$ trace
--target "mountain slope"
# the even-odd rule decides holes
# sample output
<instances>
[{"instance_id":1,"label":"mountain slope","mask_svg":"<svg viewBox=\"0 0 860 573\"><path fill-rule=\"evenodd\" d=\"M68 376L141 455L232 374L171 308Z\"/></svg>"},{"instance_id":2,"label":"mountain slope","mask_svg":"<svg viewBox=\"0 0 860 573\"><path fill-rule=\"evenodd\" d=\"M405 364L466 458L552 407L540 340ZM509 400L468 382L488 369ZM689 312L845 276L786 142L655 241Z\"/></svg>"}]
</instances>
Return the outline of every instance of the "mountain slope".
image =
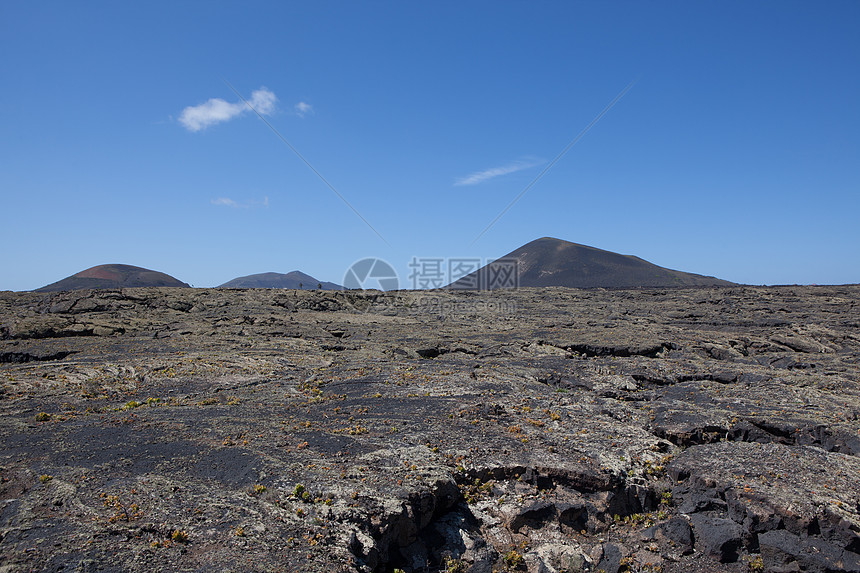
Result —
<instances>
[{"instance_id":1,"label":"mountain slope","mask_svg":"<svg viewBox=\"0 0 860 573\"><path fill-rule=\"evenodd\" d=\"M106 264L92 267L56 282L39 288L35 292L51 292L86 289L104 289L142 287L189 287L189 285L167 274L135 266L120 264Z\"/></svg>"},{"instance_id":2,"label":"mountain slope","mask_svg":"<svg viewBox=\"0 0 860 573\"><path fill-rule=\"evenodd\" d=\"M449 285L453 289L492 289L496 288L557 286L579 288L626 288L649 287L719 286L730 286L734 283L711 277L664 268L632 255L624 255L554 238L545 237L531 242ZM512 275L513 261L516 261L516 276Z\"/></svg>"},{"instance_id":3,"label":"mountain slope","mask_svg":"<svg viewBox=\"0 0 860 573\"><path fill-rule=\"evenodd\" d=\"M255 274L236 278L222 284L217 288L267 288L304 289L308 290L315 289L320 285L323 290L345 290L342 286L329 282L320 281L313 277L299 271L294 271L284 274L272 272Z\"/></svg>"}]
</instances>

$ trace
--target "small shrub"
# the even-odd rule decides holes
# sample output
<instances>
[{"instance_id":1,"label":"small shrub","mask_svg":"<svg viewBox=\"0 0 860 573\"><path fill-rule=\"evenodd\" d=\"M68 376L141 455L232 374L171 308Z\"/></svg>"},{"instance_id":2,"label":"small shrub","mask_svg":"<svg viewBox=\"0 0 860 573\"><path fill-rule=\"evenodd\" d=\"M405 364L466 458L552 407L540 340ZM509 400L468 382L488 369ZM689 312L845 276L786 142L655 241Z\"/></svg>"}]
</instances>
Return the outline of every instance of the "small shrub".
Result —
<instances>
[{"instance_id":1,"label":"small shrub","mask_svg":"<svg viewBox=\"0 0 860 573\"><path fill-rule=\"evenodd\" d=\"M171 535L171 539L175 542L180 543L186 543L189 537L186 531L182 530L174 530Z\"/></svg>"},{"instance_id":2,"label":"small shrub","mask_svg":"<svg viewBox=\"0 0 860 573\"><path fill-rule=\"evenodd\" d=\"M444 564L445 568L445 573L466 573L469 568L466 562L458 559L447 557Z\"/></svg>"},{"instance_id":3,"label":"small shrub","mask_svg":"<svg viewBox=\"0 0 860 573\"><path fill-rule=\"evenodd\" d=\"M51 415L45 412L41 412L36 415L35 416L34 418L36 422L46 422L51 420Z\"/></svg>"},{"instance_id":4,"label":"small shrub","mask_svg":"<svg viewBox=\"0 0 860 573\"><path fill-rule=\"evenodd\" d=\"M52 480L53 476L48 474L44 474L39 476L39 481L44 484Z\"/></svg>"},{"instance_id":5,"label":"small shrub","mask_svg":"<svg viewBox=\"0 0 860 573\"><path fill-rule=\"evenodd\" d=\"M505 555L504 560L506 564L510 567L519 567L524 561L523 556L519 552L515 550L511 550Z\"/></svg>"},{"instance_id":6,"label":"small shrub","mask_svg":"<svg viewBox=\"0 0 860 573\"><path fill-rule=\"evenodd\" d=\"M759 555L749 560L748 565L749 571L753 573L759 573L764 571L764 567L763 558Z\"/></svg>"}]
</instances>

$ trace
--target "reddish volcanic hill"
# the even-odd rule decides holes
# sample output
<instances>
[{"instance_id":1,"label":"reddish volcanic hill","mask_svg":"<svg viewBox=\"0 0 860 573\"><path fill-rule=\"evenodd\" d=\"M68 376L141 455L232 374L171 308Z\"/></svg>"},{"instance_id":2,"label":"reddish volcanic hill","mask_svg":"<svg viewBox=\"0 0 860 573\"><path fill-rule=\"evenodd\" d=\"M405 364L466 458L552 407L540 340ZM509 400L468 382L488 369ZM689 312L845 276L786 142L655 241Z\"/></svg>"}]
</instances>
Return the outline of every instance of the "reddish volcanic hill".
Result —
<instances>
[{"instance_id":1,"label":"reddish volcanic hill","mask_svg":"<svg viewBox=\"0 0 860 573\"><path fill-rule=\"evenodd\" d=\"M93 267L56 282L37 289L36 292L51 292L86 289L103 289L141 287L189 287L189 285L167 274L135 266L120 264L107 264Z\"/></svg>"}]
</instances>

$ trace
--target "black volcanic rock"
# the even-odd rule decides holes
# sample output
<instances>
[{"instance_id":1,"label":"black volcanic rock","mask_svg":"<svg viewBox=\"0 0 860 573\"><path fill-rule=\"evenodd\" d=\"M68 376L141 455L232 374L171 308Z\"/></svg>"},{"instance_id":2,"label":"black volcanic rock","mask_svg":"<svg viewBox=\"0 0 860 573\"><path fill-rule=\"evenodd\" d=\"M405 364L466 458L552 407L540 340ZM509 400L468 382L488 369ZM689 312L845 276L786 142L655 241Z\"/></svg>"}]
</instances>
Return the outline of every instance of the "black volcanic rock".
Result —
<instances>
[{"instance_id":1,"label":"black volcanic rock","mask_svg":"<svg viewBox=\"0 0 860 573\"><path fill-rule=\"evenodd\" d=\"M860 285L851 286L616 289L523 288L481 292L151 288L43 293L0 292L0 569L4 571L93 571L180 571L287 571L296 573L650 571L669 573L739 573L747 571L860 572L860 338L856 334Z\"/></svg>"},{"instance_id":2,"label":"black volcanic rock","mask_svg":"<svg viewBox=\"0 0 860 573\"><path fill-rule=\"evenodd\" d=\"M106 264L93 267L56 282L37 289L35 292L53 292L88 289L106 289L144 287L181 287L186 288L191 286L167 274L135 266L120 264Z\"/></svg>"},{"instance_id":3,"label":"black volcanic rock","mask_svg":"<svg viewBox=\"0 0 860 573\"><path fill-rule=\"evenodd\" d=\"M451 284L447 288L492 290L497 288L554 286L576 288L630 288L653 287L728 286L736 284L712 277L663 268L633 255L624 255L554 238L544 237L531 242ZM516 279L510 274L516 262Z\"/></svg>"},{"instance_id":4,"label":"black volcanic rock","mask_svg":"<svg viewBox=\"0 0 860 573\"><path fill-rule=\"evenodd\" d=\"M270 288L293 289L305 289L312 290L321 285L321 290L344 290L344 287L334 283L321 281L297 270L284 274L272 272L255 274L236 278L222 284L217 288Z\"/></svg>"}]
</instances>

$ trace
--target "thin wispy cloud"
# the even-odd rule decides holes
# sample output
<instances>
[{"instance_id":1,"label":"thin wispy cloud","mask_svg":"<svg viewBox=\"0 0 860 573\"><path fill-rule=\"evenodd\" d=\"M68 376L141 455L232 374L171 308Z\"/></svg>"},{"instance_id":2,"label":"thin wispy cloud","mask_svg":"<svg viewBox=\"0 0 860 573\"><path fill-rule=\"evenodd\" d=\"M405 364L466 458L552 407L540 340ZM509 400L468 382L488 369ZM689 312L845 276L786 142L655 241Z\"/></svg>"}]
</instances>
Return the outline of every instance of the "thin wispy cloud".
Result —
<instances>
[{"instance_id":1,"label":"thin wispy cloud","mask_svg":"<svg viewBox=\"0 0 860 573\"><path fill-rule=\"evenodd\" d=\"M211 203L218 206L225 206L234 208L238 208L238 203L230 198L221 197L212 200Z\"/></svg>"},{"instance_id":2,"label":"thin wispy cloud","mask_svg":"<svg viewBox=\"0 0 860 573\"><path fill-rule=\"evenodd\" d=\"M471 174L457 179L454 184L458 186L473 185L479 184L500 176L506 175L523 170L538 166L544 162L542 159L522 159L504 165L483 170Z\"/></svg>"},{"instance_id":3,"label":"thin wispy cloud","mask_svg":"<svg viewBox=\"0 0 860 573\"><path fill-rule=\"evenodd\" d=\"M189 131L196 132L213 125L233 119L251 110L247 104L241 101L231 103L219 98L213 98L200 105L185 107L177 120ZM271 115L275 110L277 99L274 93L264 87L253 92L247 103L262 115Z\"/></svg>"},{"instance_id":4,"label":"thin wispy cloud","mask_svg":"<svg viewBox=\"0 0 860 573\"><path fill-rule=\"evenodd\" d=\"M212 205L237 209L245 209L258 207L267 208L269 207L269 197L265 196L262 200L253 200L243 203L238 202L230 198L224 197L215 198L210 201Z\"/></svg>"},{"instance_id":5,"label":"thin wispy cloud","mask_svg":"<svg viewBox=\"0 0 860 573\"><path fill-rule=\"evenodd\" d=\"M305 102L300 102L294 105L294 109L296 114L300 117L304 117L305 115L313 112L313 106Z\"/></svg>"}]
</instances>

